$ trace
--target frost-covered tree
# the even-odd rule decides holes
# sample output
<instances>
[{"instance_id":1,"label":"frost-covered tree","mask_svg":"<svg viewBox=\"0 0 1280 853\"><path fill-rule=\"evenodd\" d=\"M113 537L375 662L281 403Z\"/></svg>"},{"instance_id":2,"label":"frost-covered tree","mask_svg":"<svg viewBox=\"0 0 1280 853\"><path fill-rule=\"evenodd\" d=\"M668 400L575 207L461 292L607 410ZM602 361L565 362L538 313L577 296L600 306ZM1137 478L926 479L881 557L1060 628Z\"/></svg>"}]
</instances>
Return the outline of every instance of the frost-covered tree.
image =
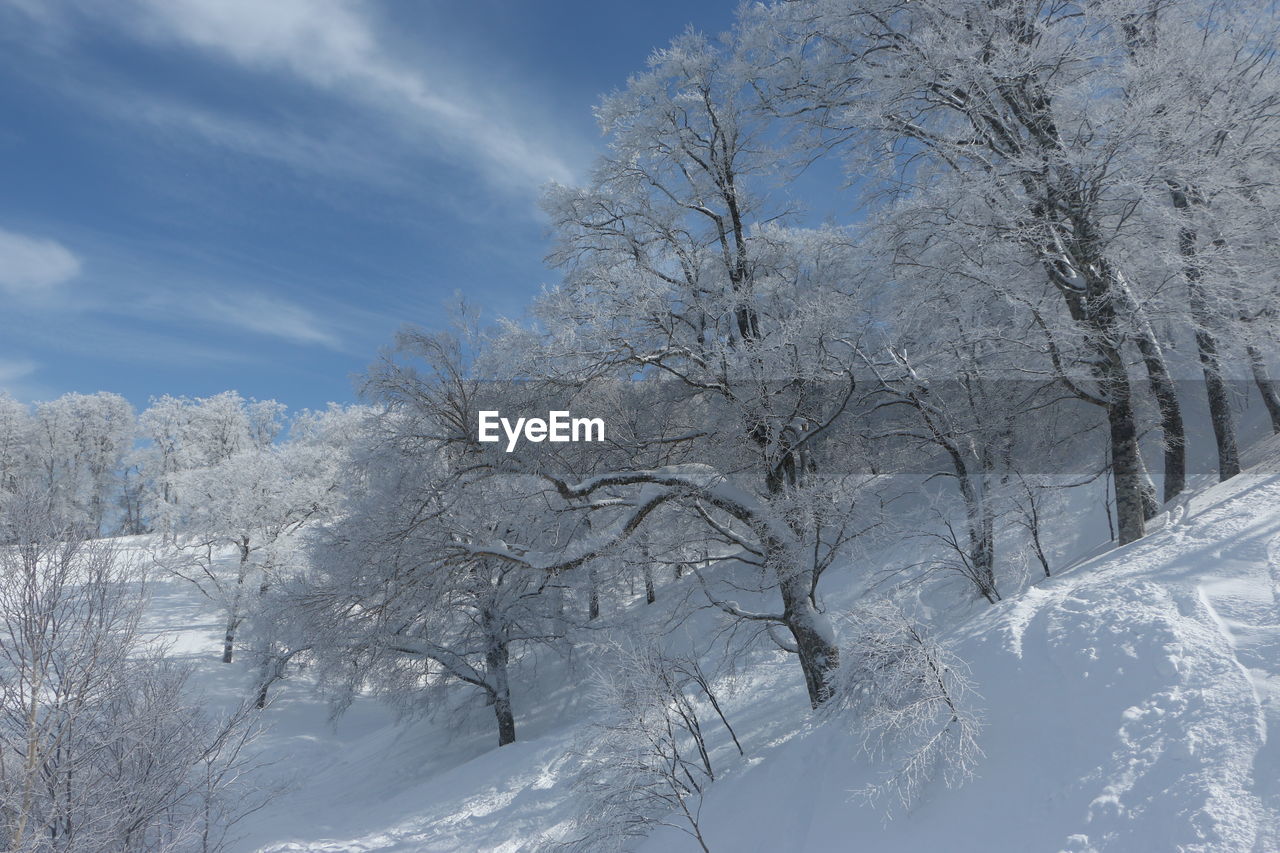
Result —
<instances>
[{"instance_id":1,"label":"frost-covered tree","mask_svg":"<svg viewBox=\"0 0 1280 853\"><path fill-rule=\"evenodd\" d=\"M159 504L153 511L162 516L165 504L178 504L181 498L174 475L182 471L214 465L243 450L269 447L280 432L283 407L275 401L246 401L236 392L229 391L206 398L174 397L167 395L152 400L150 406L139 417L139 432L147 442L137 453L138 463L153 489L152 501Z\"/></svg>"},{"instance_id":2,"label":"frost-covered tree","mask_svg":"<svg viewBox=\"0 0 1280 853\"><path fill-rule=\"evenodd\" d=\"M1046 338L1037 319L1053 307L1009 287L1020 271L998 247L974 247L966 225L956 230L939 213L935 197L900 199L867 224L860 232L866 263L860 277L860 289L878 320L877 329L863 340L859 416L880 470L901 473L915 482L909 500L916 510L898 524L901 534L941 546L941 558L921 555L921 563L961 573L989 602L1001 598L997 580L1002 546L1016 554L1027 534L1026 547L1044 554L1046 526L1017 520L1028 506L1025 478L1053 477L1068 483L1076 472L1097 470L1105 465L1105 455L1096 449L1106 425L1090 401L1079 400L1074 383L1045 348L1058 345L1058 337Z\"/></svg>"},{"instance_id":3,"label":"frost-covered tree","mask_svg":"<svg viewBox=\"0 0 1280 853\"><path fill-rule=\"evenodd\" d=\"M294 415L288 425L288 444L292 447L305 447L310 452L324 452L323 462L328 466L327 481L338 482L338 471L346 471L349 453L361 443L368 422L374 411L371 407L358 405L341 405L332 403L323 410L303 410Z\"/></svg>"},{"instance_id":4,"label":"frost-covered tree","mask_svg":"<svg viewBox=\"0 0 1280 853\"><path fill-rule=\"evenodd\" d=\"M866 186L930 203L950 230L970 232L970 250L955 257L960 275L989 251L1021 256L1022 274L1008 283L1034 297L1045 283L1060 297L1056 313L1041 318L1079 353L1073 360L1093 382L1087 395L1107 412L1121 543L1141 537L1153 506L1144 499L1144 473L1137 439L1142 428L1129 362L1132 354L1143 364L1157 404L1165 454L1165 500L1181 492L1185 482L1185 428L1168 358L1149 296L1157 282L1146 278L1156 264L1142 253L1142 237L1133 214L1157 191L1150 162L1134 156L1145 129L1123 94L1130 63L1128 27L1132 10L1123 3L1091 4L1085 14L1072 7L980 2L832 2L779 4L768 25L785 34L774 42L782 54L768 68L780 110L808 119L824 140L850 155L852 166L868 175Z\"/></svg>"},{"instance_id":5,"label":"frost-covered tree","mask_svg":"<svg viewBox=\"0 0 1280 853\"><path fill-rule=\"evenodd\" d=\"M146 512L149 501L147 489L148 485L144 475L136 448L123 458L119 475L119 484L117 498L117 505L120 515L118 529L122 535L137 535L149 532L150 528Z\"/></svg>"},{"instance_id":6,"label":"frost-covered tree","mask_svg":"<svg viewBox=\"0 0 1280 853\"><path fill-rule=\"evenodd\" d=\"M19 482L28 474L31 461L31 445L34 425L29 407L15 400L5 392L0 392L0 492L13 491Z\"/></svg>"},{"instance_id":7,"label":"frost-covered tree","mask_svg":"<svg viewBox=\"0 0 1280 853\"><path fill-rule=\"evenodd\" d=\"M1192 334L1204 381L1222 480L1238 473L1240 466L1228 372L1233 353L1245 351L1256 365L1260 355L1249 340L1248 324L1275 310L1275 222L1277 211L1275 139L1280 132L1280 70L1275 66L1280 23L1250 3L1206 3L1184 0L1145 7L1113 0L1108 6L1126 30L1129 63L1125 96L1132 112L1131 125L1143 131L1134 153L1146 159L1152 180L1167 192L1167 204L1148 204L1149 243L1166 246L1165 265L1185 286L1165 310ZM1264 375L1257 387L1267 402L1270 389Z\"/></svg>"},{"instance_id":8,"label":"frost-covered tree","mask_svg":"<svg viewBox=\"0 0 1280 853\"><path fill-rule=\"evenodd\" d=\"M29 447L32 465L45 485L60 500L62 512L87 524L95 531L101 532L115 501L121 464L134 443L135 423L133 408L122 396L105 392L90 395L68 394L54 400L36 404Z\"/></svg>"},{"instance_id":9,"label":"frost-covered tree","mask_svg":"<svg viewBox=\"0 0 1280 853\"><path fill-rule=\"evenodd\" d=\"M740 754L744 753L707 677L696 658L668 655L652 645L637 646L614 642L602 649L605 661L593 675L593 700L600 717L578 747L581 764L575 784L579 797L579 813L566 848L586 850L617 850L665 825L690 835L705 852L710 848L700 826L701 798L716 776L711 754L716 747L712 726L725 732Z\"/></svg>"},{"instance_id":10,"label":"frost-covered tree","mask_svg":"<svg viewBox=\"0 0 1280 853\"><path fill-rule=\"evenodd\" d=\"M889 345L882 360L867 359L868 369L875 378L871 388L876 412L891 412L889 417L876 419L872 436L897 446L918 459L911 468L920 478L945 477L955 484L964 511L963 533L958 533L944 512L937 523L941 539L957 557L956 568L972 583L979 594L992 603L1001 599L996 576L997 488L1010 454L1012 422L996 398L1001 386L987 377L964 345L936 351L946 365L939 381L931 382L927 366L918 364L904 347ZM935 471L920 462L938 456Z\"/></svg>"},{"instance_id":11,"label":"frost-covered tree","mask_svg":"<svg viewBox=\"0 0 1280 853\"><path fill-rule=\"evenodd\" d=\"M891 603L879 601L855 609L848 617L847 644L828 713L842 716L852 728L864 755L883 767L880 780L857 792L868 799L891 798L890 808L907 808L917 800L926 784L938 777L950 787L968 781L983 754L979 745L980 719L970 705L973 690L963 663L924 628Z\"/></svg>"},{"instance_id":12,"label":"frost-covered tree","mask_svg":"<svg viewBox=\"0 0 1280 853\"><path fill-rule=\"evenodd\" d=\"M147 600L136 567L129 565L108 540L85 540L85 525L61 517L56 495L29 481L0 505L0 527L9 545L0 550L0 846L16 853L217 850L241 808L262 800L240 778L253 763L246 749L255 730L244 713L220 720L204 712L187 685L187 670L144 642L138 626Z\"/></svg>"},{"instance_id":13,"label":"frost-covered tree","mask_svg":"<svg viewBox=\"0 0 1280 853\"><path fill-rule=\"evenodd\" d=\"M588 507L604 493L639 491L653 500L631 499L642 509L612 521L613 532L628 536L658 504L680 505L725 542L726 553L741 554L773 578L768 589L782 600L776 613L750 612L719 599L732 618L780 623L791 636L814 704L826 698L825 677L838 656L817 596L817 581L840 535L828 536L810 510L847 485L846 469L822 469L837 426L851 399L858 312L847 284L854 257L847 233L837 228L802 230L779 224L789 209L766 192L784 154L772 148L770 127L750 107L754 100L733 42L720 46L690 32L652 56L649 70L603 101L597 112L611 145L584 188L554 187L545 202L558 231L553 260L565 268L565 285L542 300L538 316L550 327L543 362L584 376L664 377L681 392L668 403L694 409L705 421L689 442L692 467L632 466L583 480L557 472L555 489L560 498ZM571 548L571 562L586 555Z\"/></svg>"},{"instance_id":14,"label":"frost-covered tree","mask_svg":"<svg viewBox=\"0 0 1280 853\"><path fill-rule=\"evenodd\" d=\"M163 546L156 558L163 567L196 585L203 594L218 604L225 614L226 626L223 647L223 662L232 662L237 631L251 609L270 585L273 574L290 561L291 547L288 537L309 520L326 518L335 505L340 456L319 443L298 442L279 446L251 444L208 465L180 470L166 478L172 494L183 496L177 504L162 504L158 509L163 526L174 533L173 547ZM231 550L232 560L224 562L224 551Z\"/></svg>"},{"instance_id":15,"label":"frost-covered tree","mask_svg":"<svg viewBox=\"0 0 1280 853\"><path fill-rule=\"evenodd\" d=\"M369 393L388 407L370 422L348 479L363 484L340 517L315 540L310 567L282 596L293 615L293 646L307 646L326 680L344 696L367 685L413 713L431 709L434 690L469 689L494 710L499 747L516 741L516 714L512 696L512 669L533 647L559 639L564 628L550 591L557 583L551 574L500 558L468 554L468 543L501 539L539 540L539 531L553 536L561 522L533 507L540 483L472 476L468 460L452 441L473 425L461 422L466 400L480 385L448 370L459 351L448 339L406 336L438 353L438 378L403 373L389 365L370 376Z\"/></svg>"},{"instance_id":16,"label":"frost-covered tree","mask_svg":"<svg viewBox=\"0 0 1280 853\"><path fill-rule=\"evenodd\" d=\"M189 414L188 408L181 399L166 395L151 400L149 407L138 416L139 432L142 438L150 444L136 452L138 464L154 484L157 499L165 503L176 503L176 497L166 479L187 465L183 438Z\"/></svg>"}]
</instances>

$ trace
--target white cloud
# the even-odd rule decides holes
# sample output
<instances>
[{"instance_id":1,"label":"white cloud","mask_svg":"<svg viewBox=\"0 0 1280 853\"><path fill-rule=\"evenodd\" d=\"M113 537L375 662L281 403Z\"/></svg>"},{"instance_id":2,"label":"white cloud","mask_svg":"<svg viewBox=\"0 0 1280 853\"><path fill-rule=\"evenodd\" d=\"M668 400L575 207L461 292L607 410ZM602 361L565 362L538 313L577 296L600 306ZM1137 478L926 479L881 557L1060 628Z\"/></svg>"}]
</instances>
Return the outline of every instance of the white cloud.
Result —
<instances>
[{"instance_id":1,"label":"white cloud","mask_svg":"<svg viewBox=\"0 0 1280 853\"><path fill-rule=\"evenodd\" d=\"M270 125L136 92L116 101L106 98L94 100L97 108L110 111L114 117L147 122L166 131L179 131L207 144L286 166L309 175L355 179L365 184L395 190L411 185L415 176L411 170L395 160L378 156L377 150L369 150L359 137L340 128L322 135L286 125Z\"/></svg>"},{"instance_id":2,"label":"white cloud","mask_svg":"<svg viewBox=\"0 0 1280 853\"><path fill-rule=\"evenodd\" d=\"M301 344L323 346L337 350L342 346L339 337L311 311L297 304L274 298L251 294L209 297L206 303L208 320L263 335L280 338Z\"/></svg>"},{"instance_id":3,"label":"white cloud","mask_svg":"<svg viewBox=\"0 0 1280 853\"><path fill-rule=\"evenodd\" d=\"M139 0L145 14L133 24L151 40L186 42L254 70L285 73L336 96L377 109L417 133L425 133L451 157L475 167L497 186L527 192L550 180L571 181L573 172L561 155L563 145L532 137L513 105L494 104L461 91L455 86L434 86L431 73L396 60L379 41L372 21L346 0L160 0Z\"/></svg>"},{"instance_id":4,"label":"white cloud","mask_svg":"<svg viewBox=\"0 0 1280 853\"><path fill-rule=\"evenodd\" d=\"M0 389L8 389L19 380L23 379L31 374L36 370L37 366L34 362L24 359L0 359Z\"/></svg>"},{"instance_id":5,"label":"white cloud","mask_svg":"<svg viewBox=\"0 0 1280 853\"><path fill-rule=\"evenodd\" d=\"M29 379L37 370L39 366L36 362L22 358L13 359L0 357L0 394L6 394L19 401L30 401L40 399L49 399L56 394L39 382L33 382Z\"/></svg>"},{"instance_id":6,"label":"white cloud","mask_svg":"<svg viewBox=\"0 0 1280 853\"><path fill-rule=\"evenodd\" d=\"M25 294L38 293L74 278L81 271L81 263L74 253L54 240L29 236L0 229L0 288L11 294Z\"/></svg>"}]
</instances>

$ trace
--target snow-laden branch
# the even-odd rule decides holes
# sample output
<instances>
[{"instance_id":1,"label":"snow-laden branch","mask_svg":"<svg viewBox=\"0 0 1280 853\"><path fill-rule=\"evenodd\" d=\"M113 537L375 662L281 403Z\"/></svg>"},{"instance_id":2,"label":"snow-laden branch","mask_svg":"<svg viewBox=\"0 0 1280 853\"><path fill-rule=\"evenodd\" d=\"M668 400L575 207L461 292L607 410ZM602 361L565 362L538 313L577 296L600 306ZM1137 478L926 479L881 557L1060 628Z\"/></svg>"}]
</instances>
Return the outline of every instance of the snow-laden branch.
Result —
<instances>
[{"instance_id":1,"label":"snow-laden branch","mask_svg":"<svg viewBox=\"0 0 1280 853\"><path fill-rule=\"evenodd\" d=\"M460 546L463 555L472 558L491 558L504 560L547 573L567 571L605 553L629 537L655 509L671 501L688 498L723 511L774 541L787 541L792 535L788 527L756 497L732 484L713 466L702 464L686 464L650 469L611 472L591 477L577 483L570 483L542 474L564 500L573 503L608 488L640 487L640 493L630 504L630 511L584 540L568 548L552 551L539 551L500 541Z\"/></svg>"}]
</instances>

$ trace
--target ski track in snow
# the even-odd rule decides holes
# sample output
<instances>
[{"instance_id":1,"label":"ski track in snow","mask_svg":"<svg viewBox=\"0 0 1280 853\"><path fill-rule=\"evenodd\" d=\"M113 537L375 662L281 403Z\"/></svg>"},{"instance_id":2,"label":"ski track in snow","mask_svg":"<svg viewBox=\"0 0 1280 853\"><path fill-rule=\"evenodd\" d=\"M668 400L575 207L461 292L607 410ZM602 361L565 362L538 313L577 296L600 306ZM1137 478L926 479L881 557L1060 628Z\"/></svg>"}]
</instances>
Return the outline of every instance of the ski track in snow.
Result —
<instances>
[{"instance_id":1,"label":"ski track in snow","mask_svg":"<svg viewBox=\"0 0 1280 853\"><path fill-rule=\"evenodd\" d=\"M1256 510L1267 507L1280 507L1280 486L1273 482L1260 484L1249 496L1249 507L1244 514L1232 514L1224 523L1230 538L1219 536L1220 545L1211 552L1218 564L1213 573L1198 584L1202 600L1231 646L1238 665L1251 683L1263 731L1263 742L1257 746L1251 771L1259 819L1254 851L1269 853L1280 849L1280 739L1280 519Z\"/></svg>"},{"instance_id":2,"label":"ski track in snow","mask_svg":"<svg viewBox=\"0 0 1280 853\"><path fill-rule=\"evenodd\" d=\"M1277 521L1255 508L1280 505L1280 484L1255 479L1235 484L1241 495L1225 501L1192 502L1179 524L1110 558L1105 566L1063 589L1047 616L1050 656L1064 672L1078 671L1082 687L1092 678L1107 682L1080 690L1096 706L1075 713L1114 714L1118 699L1132 692L1134 699L1123 711L1112 754L1081 781L1097 789L1079 831L1065 838L1064 851L1176 850L1197 853L1275 851L1277 842L1274 779L1280 757L1274 754L1280 731L1276 716L1278 631L1274 591L1280 545Z\"/></svg>"}]
</instances>

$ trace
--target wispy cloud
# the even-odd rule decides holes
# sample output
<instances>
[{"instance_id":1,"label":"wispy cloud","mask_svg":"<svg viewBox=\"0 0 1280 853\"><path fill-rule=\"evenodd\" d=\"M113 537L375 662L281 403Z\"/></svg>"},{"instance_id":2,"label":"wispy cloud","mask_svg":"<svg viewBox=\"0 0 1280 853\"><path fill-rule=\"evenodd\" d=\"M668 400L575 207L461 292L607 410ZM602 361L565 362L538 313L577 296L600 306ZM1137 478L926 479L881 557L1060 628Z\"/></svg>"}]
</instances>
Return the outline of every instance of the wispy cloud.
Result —
<instances>
[{"instance_id":1,"label":"wispy cloud","mask_svg":"<svg viewBox=\"0 0 1280 853\"><path fill-rule=\"evenodd\" d=\"M204 305L205 319L223 325L304 345L318 345L334 349L341 349L342 341L336 333L310 310L300 305L281 299L254 294L209 296Z\"/></svg>"},{"instance_id":2,"label":"wispy cloud","mask_svg":"<svg viewBox=\"0 0 1280 853\"><path fill-rule=\"evenodd\" d=\"M0 288L13 295L40 293L75 277L81 272L81 263L77 256L59 242L47 238L35 237L0 229Z\"/></svg>"},{"instance_id":3,"label":"wispy cloud","mask_svg":"<svg viewBox=\"0 0 1280 853\"><path fill-rule=\"evenodd\" d=\"M285 166L310 176L351 179L388 189L407 186L412 178L412 170L378 155L377 150L369 150L359 135L337 128L323 134L298 127L272 125L172 100L137 92L117 102L97 102L96 106L118 118L144 122L164 131L183 133L198 142Z\"/></svg>"},{"instance_id":4,"label":"wispy cloud","mask_svg":"<svg viewBox=\"0 0 1280 853\"><path fill-rule=\"evenodd\" d=\"M88 260L84 286L70 290L53 286L80 272L81 260L56 242L0 230L0 291L7 288L11 280L33 290L42 283L41 297L14 301L11 310L0 315L0 341L16 336L63 350L85 345L116 356L136 352L135 344L146 343L139 352L146 353L149 346L171 347L170 335L186 336L185 344L203 357L244 357L233 344L220 356L209 347L220 347L212 330L235 330L300 345L342 350L351 335L360 335L363 325L378 320L367 308L340 305L309 290L304 301L278 292L278 282L259 282L219 256L176 254L181 245L161 238L117 238L71 228L77 246ZM7 365L8 377L30 362L6 361L0 353L0 367ZM74 341L66 338L65 330L73 325L77 330Z\"/></svg>"},{"instance_id":5,"label":"wispy cloud","mask_svg":"<svg viewBox=\"0 0 1280 853\"><path fill-rule=\"evenodd\" d=\"M0 389L7 389L16 382L32 374L36 370L37 366L34 362L26 359L0 359Z\"/></svg>"},{"instance_id":6,"label":"wispy cloud","mask_svg":"<svg viewBox=\"0 0 1280 853\"><path fill-rule=\"evenodd\" d=\"M6 394L20 401L29 401L52 396L48 389L37 383L33 384L29 379L37 370L39 366L36 362L21 358L0 358L0 394Z\"/></svg>"},{"instance_id":7,"label":"wispy cloud","mask_svg":"<svg viewBox=\"0 0 1280 853\"><path fill-rule=\"evenodd\" d=\"M76 0L0 0L0 72L5 86L33 108L7 134L28 169L50 167L41 145L50 138L76 167L65 178L66 200L44 196L32 180L0 205L16 233L0 232L0 380L29 387L36 378L59 384L105 360L121 366L121 377L171 371L195 381L206 372L229 376L252 365L254 380L297 375L328 365L334 372L362 367L370 352L405 318L426 317L457 279L511 289L541 275L537 190L548 180L570 181L595 144L588 127L556 112L567 108L562 91L539 88L557 72L534 65L500 38L460 39L478 22L449 4L400 4L389 0Z\"/></svg>"},{"instance_id":8,"label":"wispy cloud","mask_svg":"<svg viewBox=\"0 0 1280 853\"><path fill-rule=\"evenodd\" d=\"M421 68L392 57L366 10L344 0L174 0L137 0L141 13L130 20L136 34L154 42L187 44L256 72L280 73L358 105L371 108L438 145L446 156L479 170L493 186L527 193L549 180L570 180L573 173L563 156L564 144L535 138L519 117L522 111L515 104L497 105L460 90L454 81L461 75ZM435 84L432 77L451 78L448 86Z\"/></svg>"}]
</instances>

